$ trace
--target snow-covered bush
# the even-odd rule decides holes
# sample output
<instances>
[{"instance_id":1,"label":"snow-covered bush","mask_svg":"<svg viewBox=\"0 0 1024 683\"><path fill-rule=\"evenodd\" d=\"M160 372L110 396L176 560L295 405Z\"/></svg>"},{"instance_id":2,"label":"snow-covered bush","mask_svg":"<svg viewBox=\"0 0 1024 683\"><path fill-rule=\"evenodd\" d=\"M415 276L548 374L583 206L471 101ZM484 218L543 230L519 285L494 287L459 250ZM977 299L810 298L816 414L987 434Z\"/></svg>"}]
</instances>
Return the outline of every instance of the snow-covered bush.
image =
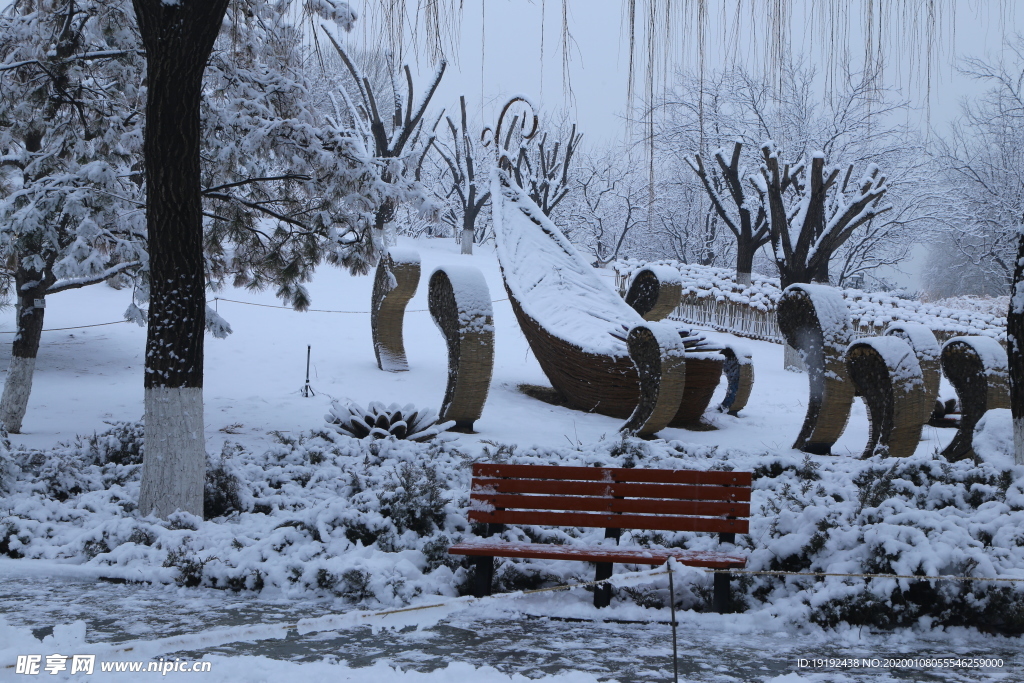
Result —
<instances>
[{"instance_id":1,"label":"snow-covered bush","mask_svg":"<svg viewBox=\"0 0 1024 683\"><path fill-rule=\"evenodd\" d=\"M359 439L369 437L376 439L391 437L413 441L428 441L456 424L453 420L439 423L437 413L431 409L418 409L412 404L401 406L394 403L385 407L381 402L371 402L365 409L350 401L343 403L335 401L332 405L331 412L324 417L327 425L339 433Z\"/></svg>"},{"instance_id":2,"label":"snow-covered bush","mask_svg":"<svg viewBox=\"0 0 1024 683\"><path fill-rule=\"evenodd\" d=\"M10 452L10 443L6 432L0 429L0 496L8 493L14 482L17 472L16 466Z\"/></svg>"},{"instance_id":3,"label":"snow-covered bush","mask_svg":"<svg viewBox=\"0 0 1024 683\"><path fill-rule=\"evenodd\" d=\"M231 444L209 466L231 523L179 513L166 520L139 517L136 510L141 433L137 425L116 425L108 432L47 451L13 450L17 473L0 504L0 555L81 562L151 581L252 591L270 588L288 595L330 595L363 605L399 607L424 594L457 595L471 586L472 564L447 554L448 547L474 533L467 517L472 461L754 472L749 533L737 537L737 549L748 554L747 570L795 572L804 576L733 575L735 609L778 616L796 624L865 624L878 627L967 625L1016 633L1024 632L1024 588L1010 582L929 580L924 576L1019 577L1024 566L1024 472L1002 447L1009 420L987 425L978 452L991 462L948 462L934 454L897 459L812 456L791 452L754 452L681 443L617 438L575 448L528 448L488 442L472 457L448 441L358 440L327 430L284 436L262 454ZM499 591L591 581L594 566L577 562L499 558L494 576ZM567 544L599 543L603 529L509 527L499 535L506 540ZM716 534L635 530L625 532L622 543L698 549L718 548ZM678 608L710 610L711 578L695 572L676 584ZM657 581L619 592L617 599L651 607L667 603L667 586ZM854 575L888 574L923 578L814 577L813 572Z\"/></svg>"},{"instance_id":4,"label":"snow-covered bush","mask_svg":"<svg viewBox=\"0 0 1024 683\"><path fill-rule=\"evenodd\" d=\"M851 319L857 326L879 328L879 335L889 323L894 321L924 324L934 331L955 335L983 335L1005 340L1005 314L1008 307L972 305L965 298L929 303L908 299L900 292L866 292L856 289L842 289L849 310ZM781 294L779 279L752 274L750 285L742 286L737 283L735 270L666 260L645 262L634 259L622 259L613 264L619 281L627 284L636 272L645 267L656 265L675 267L679 272L683 282L683 296L703 300L728 301L765 312L773 312ZM950 303L957 303L957 307L950 307Z\"/></svg>"}]
</instances>

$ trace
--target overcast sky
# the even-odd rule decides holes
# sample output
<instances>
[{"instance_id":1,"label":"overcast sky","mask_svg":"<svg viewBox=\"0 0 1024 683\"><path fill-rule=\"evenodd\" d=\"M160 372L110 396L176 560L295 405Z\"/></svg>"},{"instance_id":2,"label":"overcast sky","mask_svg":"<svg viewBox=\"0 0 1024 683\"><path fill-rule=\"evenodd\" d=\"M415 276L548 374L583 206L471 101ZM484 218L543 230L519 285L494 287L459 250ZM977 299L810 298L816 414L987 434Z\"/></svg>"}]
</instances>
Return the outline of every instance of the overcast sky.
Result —
<instances>
[{"instance_id":1,"label":"overcast sky","mask_svg":"<svg viewBox=\"0 0 1024 683\"><path fill-rule=\"evenodd\" d=\"M498 107L512 94L525 93L547 110L568 108L591 142L623 136L622 116L627 112L628 32L624 27L623 0L568 0L568 24L572 39L569 70L572 98L564 87L561 36L562 0L465 0L457 62L450 65L436 100L447 107L457 102L460 92L489 123ZM932 126L941 130L958 112L961 98L978 94L983 88L955 72L953 65L964 55L998 58L1004 37L1024 32L1024 11L1016 12L1014 0L938 0L943 10L935 41L943 47L934 60L929 109L923 59L912 38L890 36L886 77L918 110L915 123L924 125L929 115ZM763 62L765 30L751 28L748 13L731 47L718 37L737 3L731 0L708 0L709 25L705 67L710 70L736 58L754 68ZM829 1L791 0L790 43L823 72L821 50L824 40L812 21L811 8L826 6ZM849 46L855 66L860 67L863 40L858 14L866 6L864 0L832 0L835 6L850 6ZM671 67L696 68L697 62L696 38L677 42L668 61ZM366 20L346 40L374 44L380 37ZM353 0L358 12L366 2Z\"/></svg>"},{"instance_id":2,"label":"overcast sky","mask_svg":"<svg viewBox=\"0 0 1024 683\"><path fill-rule=\"evenodd\" d=\"M561 34L562 0L463 0L460 45L435 100L441 106L456 107L459 94L465 93L474 117L491 123L496 111L511 94L525 94L547 111L568 109L591 143L624 136L622 117L627 111L628 31L624 29L623 0L567 0L567 22L572 38L568 78L572 96L564 86ZM937 40L944 48L935 63L930 100L931 124L941 130L958 112L961 98L981 93L981 86L956 73L952 66L962 55L997 57L1004 37L1024 32L1024 11L1015 12L1016 0L938 0L943 12ZM709 27L706 68L711 69L738 58L754 68L763 61L764 26L752 28L749 20L735 32L736 39L721 41L721 27L738 4L733 0L708 0ZM851 51L857 62L862 38L858 32L859 15L868 0L795 0L791 0L790 43L812 63L820 63L822 38L807 20L813 7L849 7ZM926 100L924 78L909 78L922 63L913 64L916 51L909 45L891 47L887 75L919 109L918 122L923 124ZM364 20L343 40L347 43L380 46L380 37L368 20L367 5L381 0L348 0ZM679 41L667 62L672 67L696 68L696 43L691 30L688 41ZM754 0L739 6L754 6L767 0ZM417 80L418 87L427 80L425 75ZM420 71L429 72L429 66L422 63ZM0 0L0 9L11 1Z\"/></svg>"}]
</instances>

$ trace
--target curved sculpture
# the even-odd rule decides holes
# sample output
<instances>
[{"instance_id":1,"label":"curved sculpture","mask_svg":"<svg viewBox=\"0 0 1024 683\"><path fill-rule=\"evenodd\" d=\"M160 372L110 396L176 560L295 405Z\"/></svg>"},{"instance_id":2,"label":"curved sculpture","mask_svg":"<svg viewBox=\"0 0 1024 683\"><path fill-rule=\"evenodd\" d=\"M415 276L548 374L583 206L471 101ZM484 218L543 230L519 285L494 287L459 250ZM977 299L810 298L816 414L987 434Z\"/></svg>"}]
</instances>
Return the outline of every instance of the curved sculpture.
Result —
<instances>
[{"instance_id":1,"label":"curved sculpture","mask_svg":"<svg viewBox=\"0 0 1024 683\"><path fill-rule=\"evenodd\" d=\"M845 351L850 342L850 320L847 306L838 290L825 285L813 284L792 284L785 289L777 306L778 324L788 344L799 351L807 368L809 387L808 408L802 429L793 447L798 450L821 455L830 454L832 446L843 432L847 423L854 395L854 388L847 375L845 360Z\"/></svg>"},{"instance_id":2,"label":"curved sculpture","mask_svg":"<svg viewBox=\"0 0 1024 683\"><path fill-rule=\"evenodd\" d=\"M503 178L495 178L492 187L497 255L512 309L544 373L571 407L630 420L641 401L657 394L663 403L672 391L653 392L640 384L655 381L654 373L637 372L637 365L646 365L649 361L631 358L627 334L640 325L651 329L664 323L648 323L596 275L580 254L526 194ZM674 424L683 407L702 415L711 395L701 407L688 405L687 392L701 388L695 381L694 363L687 351L684 397L671 421L660 425L652 417L639 433L651 435L668 424ZM707 375L714 374L711 391L717 386L722 360L718 355ZM672 354L672 346L663 346L660 354L666 358ZM655 334L662 344L669 344L669 334ZM652 409L652 415L662 415L665 411ZM674 366L666 361L661 369Z\"/></svg>"},{"instance_id":3,"label":"curved sculpture","mask_svg":"<svg viewBox=\"0 0 1024 683\"><path fill-rule=\"evenodd\" d=\"M671 313L679 306L682 296L682 282L680 274L674 267L656 265L645 267L635 273L625 296L625 302L647 321L660 321Z\"/></svg>"},{"instance_id":4,"label":"curved sculpture","mask_svg":"<svg viewBox=\"0 0 1024 683\"><path fill-rule=\"evenodd\" d=\"M439 419L456 421L453 430L472 433L474 422L480 417L488 392L493 369L494 353L494 337L493 314L489 290L482 274L478 269L467 266L456 265L437 267L430 276L428 290L428 307L434 321L446 340L448 351L448 379Z\"/></svg>"},{"instance_id":5,"label":"curved sculpture","mask_svg":"<svg viewBox=\"0 0 1024 683\"><path fill-rule=\"evenodd\" d=\"M702 417L716 388L726 361L722 354L722 347L709 344L702 335L692 336L689 331L679 330L687 351L687 381L678 410L668 426L704 430L712 428ZM634 275L624 301L647 321L660 321L678 307L682 293L682 281L678 271L670 266L645 266Z\"/></svg>"},{"instance_id":6,"label":"curved sculpture","mask_svg":"<svg viewBox=\"0 0 1024 683\"><path fill-rule=\"evenodd\" d=\"M403 324L406 305L416 292L420 275L420 259L418 253L412 250L391 248L383 256L377 266L371 300L371 325L374 348L378 366L382 370L393 372L407 371L408 367L403 338Z\"/></svg>"},{"instance_id":7,"label":"curved sculpture","mask_svg":"<svg viewBox=\"0 0 1024 683\"><path fill-rule=\"evenodd\" d=\"M885 335L901 338L908 342L918 361L921 370L926 400L922 407L922 424L929 423L935 410L935 404L938 399L941 375L941 367L940 362L941 348L932 330L923 324L899 322L893 322L886 328Z\"/></svg>"},{"instance_id":8,"label":"curved sculpture","mask_svg":"<svg viewBox=\"0 0 1024 683\"><path fill-rule=\"evenodd\" d=\"M973 436L976 425L987 410L995 408L1009 408L1008 366L1006 350L995 339L985 336L961 336L950 339L942 346L941 355L942 370L956 391L961 409L961 417L959 427L953 439L941 454L952 462L968 458L979 459L973 449Z\"/></svg>"},{"instance_id":9,"label":"curved sculpture","mask_svg":"<svg viewBox=\"0 0 1024 683\"><path fill-rule=\"evenodd\" d=\"M704 336L684 329L679 329L678 333L682 340L686 349L687 379L683 397L678 409L668 426L702 431L717 429L702 418L720 382L725 359L722 353L723 347L707 340Z\"/></svg>"},{"instance_id":10,"label":"curved sculpture","mask_svg":"<svg viewBox=\"0 0 1024 683\"><path fill-rule=\"evenodd\" d=\"M846 363L851 380L866 403L869 420L869 438L862 457L866 458L875 455L902 457L913 455L917 447L926 418L924 408L931 408L921 368L911 344L896 335L860 339L852 343L847 350Z\"/></svg>"},{"instance_id":11,"label":"curved sculpture","mask_svg":"<svg viewBox=\"0 0 1024 683\"><path fill-rule=\"evenodd\" d=\"M687 367L685 347L675 329L652 322L646 325L638 325L630 330L627 339L627 345L638 376L640 395L636 408L621 429L623 433L645 436L654 434L672 421L684 397Z\"/></svg>"},{"instance_id":12,"label":"curved sculpture","mask_svg":"<svg viewBox=\"0 0 1024 683\"><path fill-rule=\"evenodd\" d=\"M727 381L726 395L718 409L734 417L746 406L751 393L754 381L754 368L751 354L737 346L726 344L721 352L725 359L723 371Z\"/></svg>"}]
</instances>

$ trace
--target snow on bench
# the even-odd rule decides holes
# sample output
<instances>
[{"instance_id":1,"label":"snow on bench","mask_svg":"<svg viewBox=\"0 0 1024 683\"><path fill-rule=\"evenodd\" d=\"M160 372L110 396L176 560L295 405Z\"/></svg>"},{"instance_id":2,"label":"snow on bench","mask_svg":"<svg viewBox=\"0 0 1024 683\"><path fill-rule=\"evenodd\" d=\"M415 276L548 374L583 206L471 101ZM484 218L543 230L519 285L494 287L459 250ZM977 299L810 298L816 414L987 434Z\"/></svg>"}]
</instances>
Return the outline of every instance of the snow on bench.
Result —
<instances>
[{"instance_id":1,"label":"snow on bench","mask_svg":"<svg viewBox=\"0 0 1024 683\"><path fill-rule=\"evenodd\" d=\"M485 537L504 531L505 525L539 525L605 529L605 545L564 545L491 541L480 538L450 546L449 554L477 557L474 594L480 597L491 594L495 557L574 560L597 563L596 581L611 577L613 563L660 565L671 557L685 565L722 569L737 569L746 566L746 555L734 550L696 551L674 548L657 549L617 545L622 529L720 533L720 543L733 544L737 533L748 533L752 474L739 472L488 464L473 464L471 505L468 516L471 522L486 524ZM728 611L730 598L730 574L715 572L713 607L719 613ZM609 605L612 589L606 584L595 589L594 603L598 608Z\"/></svg>"}]
</instances>

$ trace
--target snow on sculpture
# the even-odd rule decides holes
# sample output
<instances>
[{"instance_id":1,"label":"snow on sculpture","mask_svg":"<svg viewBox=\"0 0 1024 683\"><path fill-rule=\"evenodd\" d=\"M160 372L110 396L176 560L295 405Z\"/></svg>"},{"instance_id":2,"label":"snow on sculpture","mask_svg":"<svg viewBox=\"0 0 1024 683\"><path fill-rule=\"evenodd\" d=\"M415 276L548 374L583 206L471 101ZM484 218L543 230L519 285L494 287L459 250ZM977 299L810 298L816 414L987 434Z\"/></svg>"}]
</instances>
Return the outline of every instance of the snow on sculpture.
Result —
<instances>
[{"instance_id":1,"label":"snow on sculpture","mask_svg":"<svg viewBox=\"0 0 1024 683\"><path fill-rule=\"evenodd\" d=\"M489 289L480 270L469 266L456 265L436 267L429 279L428 306L434 321L446 339L448 351L448 379L439 419L455 421L454 431L473 432L473 424L480 417L488 392L494 364L494 337L493 314Z\"/></svg>"},{"instance_id":2,"label":"snow on sculpture","mask_svg":"<svg viewBox=\"0 0 1024 683\"><path fill-rule=\"evenodd\" d=\"M634 274L625 297L626 303L636 310L645 320L652 321L662 320L678 307L682 296L682 281L678 270L667 266L649 266L641 269Z\"/></svg>"},{"instance_id":3,"label":"snow on sculpture","mask_svg":"<svg viewBox=\"0 0 1024 683\"><path fill-rule=\"evenodd\" d=\"M411 441L428 441L455 424L450 421L445 421L430 409L418 409L412 404L401 406L395 403L386 406L380 402L372 402L365 408L351 401L333 401L330 412L324 416L327 426L340 434L359 439L367 438L378 439L386 438L403 439Z\"/></svg>"},{"instance_id":4,"label":"snow on sculpture","mask_svg":"<svg viewBox=\"0 0 1024 683\"><path fill-rule=\"evenodd\" d=\"M723 373L727 381L726 394L718 409L735 417L746 406L753 388L754 378L754 366L750 352L735 344L726 344L721 352L725 359Z\"/></svg>"},{"instance_id":5,"label":"snow on sculpture","mask_svg":"<svg viewBox=\"0 0 1024 683\"><path fill-rule=\"evenodd\" d=\"M570 242L521 190L496 177L492 185L497 254L512 308L538 362L552 384L574 408L630 420L623 430L643 435L653 434L668 425L680 403L685 369L681 341L674 329L671 334L653 332L661 323L648 323L600 280ZM632 349L644 357L634 360L630 354L629 332L640 325L652 333L635 332ZM655 353L646 351L654 342L671 344ZM641 426L637 415L648 415ZM654 401L656 405L638 405Z\"/></svg>"},{"instance_id":6,"label":"snow on sculpture","mask_svg":"<svg viewBox=\"0 0 1024 683\"><path fill-rule=\"evenodd\" d=\"M867 407L869 422L869 438L862 457L870 457L876 454L903 457L912 455L917 447L926 418L924 409L930 407L921 367L911 345L905 339L895 336L861 338L849 345L846 355L846 364L850 378Z\"/></svg>"},{"instance_id":7,"label":"snow on sculpture","mask_svg":"<svg viewBox=\"0 0 1024 683\"><path fill-rule=\"evenodd\" d=\"M691 331L679 330L686 348L689 373L680 408L668 426L698 429L708 429L710 425L701 419L724 370L728 385L726 400L720 408L734 416L746 405L753 383L753 367L750 354L725 346L712 345L699 335L693 335ZM674 311L679 305L682 295L682 282L678 270L670 266L652 265L639 269L634 273L624 298L626 302L647 321L659 321Z\"/></svg>"},{"instance_id":8,"label":"snow on sculpture","mask_svg":"<svg viewBox=\"0 0 1024 683\"><path fill-rule=\"evenodd\" d=\"M941 372L940 360L941 348L933 331L925 325L917 323L909 323L893 322L886 328L885 336L893 336L904 339L911 346L921 368L926 400L922 406L922 424L928 423L935 411L935 405L939 395Z\"/></svg>"},{"instance_id":9,"label":"snow on sculpture","mask_svg":"<svg viewBox=\"0 0 1024 683\"><path fill-rule=\"evenodd\" d=\"M777 312L779 327L789 345L798 350L807 368L809 383L809 396L807 413L800 433L793 447L798 450L821 455L830 454L831 448L845 429L854 395L853 385L849 380L844 360L846 349L850 342L850 320L848 310L840 292L826 285L797 283L786 287L778 303Z\"/></svg>"},{"instance_id":10,"label":"snow on sculpture","mask_svg":"<svg viewBox=\"0 0 1024 683\"><path fill-rule=\"evenodd\" d=\"M979 336L961 336L952 338L942 346L941 355L942 370L956 391L961 409L961 417L958 431L942 455L952 462L968 458L979 460L973 449L974 428L987 410L997 408L1009 408L1008 361L1006 350L994 338Z\"/></svg>"},{"instance_id":11,"label":"snow on sculpture","mask_svg":"<svg viewBox=\"0 0 1024 683\"><path fill-rule=\"evenodd\" d=\"M391 248L379 261L376 271L371 302L371 324L374 349L379 369L392 372L408 371L408 367L403 338L403 324L406 305L416 292L420 276L420 259L418 253L412 250Z\"/></svg>"},{"instance_id":12,"label":"snow on sculpture","mask_svg":"<svg viewBox=\"0 0 1024 683\"><path fill-rule=\"evenodd\" d=\"M497 256L513 311L540 365L553 386L571 407L629 419L621 431L651 436L679 417L682 408L692 408L679 389L688 390L691 383L690 354L685 348L677 330L667 323L647 322L595 273L588 263L527 193L509 177L516 154L502 147L512 135L502 135L503 119L514 103L530 104L524 97L515 97L504 106L496 130L487 132L497 148L498 164L492 175L491 191ZM712 361L715 373L720 373L722 356L702 350L692 358ZM535 133L537 117L533 116L533 131L527 131L529 116L523 117L523 138ZM711 390L718 384L719 374L714 374ZM710 399L709 393L696 419ZM514 117L513 128L521 119ZM633 332L639 326L648 330Z\"/></svg>"}]
</instances>

